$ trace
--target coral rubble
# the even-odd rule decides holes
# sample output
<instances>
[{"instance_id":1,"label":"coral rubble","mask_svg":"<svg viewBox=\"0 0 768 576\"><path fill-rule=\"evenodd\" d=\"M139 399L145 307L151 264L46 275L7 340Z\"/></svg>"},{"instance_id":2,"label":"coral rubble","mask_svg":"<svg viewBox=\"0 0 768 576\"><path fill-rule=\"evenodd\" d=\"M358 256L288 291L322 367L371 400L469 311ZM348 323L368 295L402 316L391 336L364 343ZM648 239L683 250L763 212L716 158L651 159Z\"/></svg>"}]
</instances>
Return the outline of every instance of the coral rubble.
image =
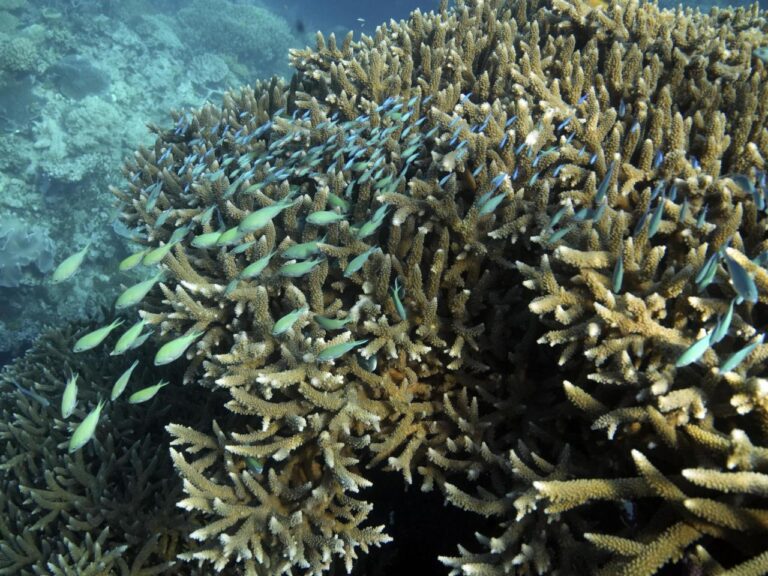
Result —
<instances>
[{"instance_id":1,"label":"coral rubble","mask_svg":"<svg viewBox=\"0 0 768 576\"><path fill-rule=\"evenodd\" d=\"M222 105L175 113L171 128L154 127L158 139L125 163L126 186L112 190L122 204L122 221L146 247L144 262L160 268L137 312L175 352L154 361L176 369L188 387L226 396L226 418L209 417L207 425L187 426L170 414L171 456L186 493L180 501L198 543L179 554L214 571L248 574L323 573L339 562L351 572L359 555L390 540L383 525L371 525L370 472L380 467L468 512L499 520L495 529L441 560L452 574L651 574L672 563L702 574L760 574L768 570L766 487L768 432L764 334L768 296L765 159L768 155L768 71L754 52L768 31L765 15L757 9L670 12L637 0L618 2L469 0L377 28L374 37L317 38L317 48L291 52L296 73L289 83L266 81L226 95Z\"/></svg>"}]
</instances>

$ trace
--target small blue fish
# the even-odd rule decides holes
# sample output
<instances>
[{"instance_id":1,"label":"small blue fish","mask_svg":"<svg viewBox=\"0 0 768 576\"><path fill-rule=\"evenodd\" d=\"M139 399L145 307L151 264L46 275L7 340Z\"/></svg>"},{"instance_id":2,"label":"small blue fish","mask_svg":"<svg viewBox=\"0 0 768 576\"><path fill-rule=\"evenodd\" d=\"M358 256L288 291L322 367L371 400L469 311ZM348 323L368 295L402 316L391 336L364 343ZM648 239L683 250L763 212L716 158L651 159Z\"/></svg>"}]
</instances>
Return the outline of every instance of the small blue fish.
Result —
<instances>
[{"instance_id":1,"label":"small blue fish","mask_svg":"<svg viewBox=\"0 0 768 576\"><path fill-rule=\"evenodd\" d=\"M719 343L727 334L732 320L736 299L732 299L730 302L729 307L724 317L718 319L717 325L713 331L710 339L711 345Z\"/></svg>"},{"instance_id":2,"label":"small blue fish","mask_svg":"<svg viewBox=\"0 0 768 576\"><path fill-rule=\"evenodd\" d=\"M716 267L718 258L720 257L719 251L711 255L707 260L702 268L693 281L697 284L700 284L707 275L708 275L711 268Z\"/></svg>"},{"instance_id":3,"label":"small blue fish","mask_svg":"<svg viewBox=\"0 0 768 576\"><path fill-rule=\"evenodd\" d=\"M697 361L706 351L710 346L710 334L706 334L702 338L696 341L692 344L680 355L676 361L675 366L679 368L686 366Z\"/></svg>"},{"instance_id":4,"label":"small blue fish","mask_svg":"<svg viewBox=\"0 0 768 576\"><path fill-rule=\"evenodd\" d=\"M617 295L621 290L623 281L624 271L623 255L621 253L617 259L613 270L612 277L612 291Z\"/></svg>"},{"instance_id":5,"label":"small blue fish","mask_svg":"<svg viewBox=\"0 0 768 576\"><path fill-rule=\"evenodd\" d=\"M721 374L726 373L731 371L742 362L754 351L757 346L763 342L765 334L760 334L756 341L742 348L730 356L718 369Z\"/></svg>"},{"instance_id":6,"label":"small blue fish","mask_svg":"<svg viewBox=\"0 0 768 576\"><path fill-rule=\"evenodd\" d=\"M755 282L751 275L734 259L727 255L725 257L726 266L727 265L733 286L739 296L748 302L755 303L758 301L758 290Z\"/></svg>"},{"instance_id":7,"label":"small blue fish","mask_svg":"<svg viewBox=\"0 0 768 576\"><path fill-rule=\"evenodd\" d=\"M659 201L657 206L651 218L648 231L648 238L652 238L656 233L660 227L664 211L665 199L662 197Z\"/></svg>"},{"instance_id":8,"label":"small blue fish","mask_svg":"<svg viewBox=\"0 0 768 576\"><path fill-rule=\"evenodd\" d=\"M390 293L397 312L402 320L407 320L407 313L403 303L401 299L401 291L404 296L403 287L399 285L399 279L396 277L393 288L390 289Z\"/></svg>"},{"instance_id":9,"label":"small blue fish","mask_svg":"<svg viewBox=\"0 0 768 576\"><path fill-rule=\"evenodd\" d=\"M562 206L552 217L549 224L549 228L550 232L560 221L565 214L568 208L567 206Z\"/></svg>"},{"instance_id":10,"label":"small blue fish","mask_svg":"<svg viewBox=\"0 0 768 576\"><path fill-rule=\"evenodd\" d=\"M658 169L661 165L662 164L664 159L664 155L662 151L661 150L657 150L654 157L653 163L652 165L653 169Z\"/></svg>"},{"instance_id":11,"label":"small blue fish","mask_svg":"<svg viewBox=\"0 0 768 576\"><path fill-rule=\"evenodd\" d=\"M573 229L573 225L569 225L564 228L554 232L546 239L546 242L550 244L554 244L562 239Z\"/></svg>"},{"instance_id":12,"label":"small blue fish","mask_svg":"<svg viewBox=\"0 0 768 576\"><path fill-rule=\"evenodd\" d=\"M317 356L317 360L320 362L326 362L334 360L349 352L354 349L367 343L367 339L362 340L356 340L330 346L321 351Z\"/></svg>"},{"instance_id":13,"label":"small blue fish","mask_svg":"<svg viewBox=\"0 0 768 576\"><path fill-rule=\"evenodd\" d=\"M703 228L702 227L705 222L708 209L708 205L705 203L703 207L700 211L697 217L696 224L697 229Z\"/></svg>"},{"instance_id":14,"label":"small blue fish","mask_svg":"<svg viewBox=\"0 0 768 576\"><path fill-rule=\"evenodd\" d=\"M597 192L595 198L595 202L598 203L602 202L606 195L612 176L615 164L615 160L610 164L606 173L603 179L598 187Z\"/></svg>"},{"instance_id":15,"label":"small blue fish","mask_svg":"<svg viewBox=\"0 0 768 576\"><path fill-rule=\"evenodd\" d=\"M343 275L348 278L350 277L361 269L369 258L378 248L377 246L373 246L368 249L357 256L349 262L344 271Z\"/></svg>"}]
</instances>

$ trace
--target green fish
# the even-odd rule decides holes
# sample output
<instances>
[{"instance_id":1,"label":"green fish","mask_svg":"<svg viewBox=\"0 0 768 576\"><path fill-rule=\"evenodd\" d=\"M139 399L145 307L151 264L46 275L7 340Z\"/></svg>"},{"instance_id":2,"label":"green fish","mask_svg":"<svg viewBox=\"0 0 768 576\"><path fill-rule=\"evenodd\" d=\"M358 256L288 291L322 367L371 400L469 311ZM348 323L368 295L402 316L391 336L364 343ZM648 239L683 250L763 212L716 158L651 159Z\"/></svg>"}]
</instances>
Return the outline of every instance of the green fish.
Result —
<instances>
[{"instance_id":1,"label":"green fish","mask_svg":"<svg viewBox=\"0 0 768 576\"><path fill-rule=\"evenodd\" d=\"M92 242L89 242L83 249L68 257L64 261L60 263L54 271L52 277L52 283L56 284L69 279L76 273L83 261Z\"/></svg>"},{"instance_id":2,"label":"green fish","mask_svg":"<svg viewBox=\"0 0 768 576\"><path fill-rule=\"evenodd\" d=\"M160 389L168 385L168 381L161 380L159 383L142 389L135 392L129 397L128 402L132 404L136 404L146 402L154 397Z\"/></svg>"},{"instance_id":3,"label":"green fish","mask_svg":"<svg viewBox=\"0 0 768 576\"><path fill-rule=\"evenodd\" d=\"M245 457L245 461L248 467L251 471L256 473L261 474L263 470L263 461L259 459L252 457Z\"/></svg>"},{"instance_id":4,"label":"green fish","mask_svg":"<svg viewBox=\"0 0 768 576\"><path fill-rule=\"evenodd\" d=\"M90 412L76 428L70 440L67 452L72 453L80 449L92 439L97 426L101 411L104 405L104 401L99 401L98 405Z\"/></svg>"},{"instance_id":5,"label":"green fish","mask_svg":"<svg viewBox=\"0 0 768 576\"><path fill-rule=\"evenodd\" d=\"M261 273L268 265L275 252L273 251L268 254L251 263L242 270L239 275L239 279L251 279L260 275Z\"/></svg>"},{"instance_id":6,"label":"green fish","mask_svg":"<svg viewBox=\"0 0 768 576\"><path fill-rule=\"evenodd\" d=\"M136 267L142 260L149 249L145 249L130 255L121 261L118 267L119 271L127 271L132 269Z\"/></svg>"},{"instance_id":7,"label":"green fish","mask_svg":"<svg viewBox=\"0 0 768 576\"><path fill-rule=\"evenodd\" d=\"M358 340L346 342L330 346L319 353L316 359L320 362L326 362L337 359L348 352L367 343L367 339L363 340Z\"/></svg>"},{"instance_id":8,"label":"green fish","mask_svg":"<svg viewBox=\"0 0 768 576\"><path fill-rule=\"evenodd\" d=\"M142 264L146 266L152 266L161 262L170 251L176 243L168 242L168 243L153 249L143 257Z\"/></svg>"},{"instance_id":9,"label":"green fish","mask_svg":"<svg viewBox=\"0 0 768 576\"><path fill-rule=\"evenodd\" d=\"M240 231L238 227L233 227L220 234L218 238L215 243L216 246L227 246L235 244L242 238L244 234Z\"/></svg>"},{"instance_id":10,"label":"green fish","mask_svg":"<svg viewBox=\"0 0 768 576\"><path fill-rule=\"evenodd\" d=\"M736 368L759 344L762 344L765 334L760 334L756 341L742 348L730 356L718 369L721 374L729 372Z\"/></svg>"},{"instance_id":11,"label":"green fish","mask_svg":"<svg viewBox=\"0 0 768 576\"><path fill-rule=\"evenodd\" d=\"M705 336L695 342L686 349L676 361L675 366L679 368L690 364L697 361L706 351L710 346L711 334L705 334Z\"/></svg>"},{"instance_id":12,"label":"green fish","mask_svg":"<svg viewBox=\"0 0 768 576\"><path fill-rule=\"evenodd\" d=\"M292 245L280 254L280 257L287 260L294 259L306 259L320 253L319 244L324 243L325 237L322 239Z\"/></svg>"},{"instance_id":13,"label":"green fish","mask_svg":"<svg viewBox=\"0 0 768 576\"><path fill-rule=\"evenodd\" d=\"M205 333L202 331L194 331L170 341L163 345L158 351L154 359L154 364L158 366L170 363L181 357L192 343Z\"/></svg>"},{"instance_id":14,"label":"green fish","mask_svg":"<svg viewBox=\"0 0 768 576\"><path fill-rule=\"evenodd\" d=\"M235 247L235 248L231 250L231 254L239 254L243 253L253 246L256 242L257 241L253 240L239 245Z\"/></svg>"},{"instance_id":15,"label":"green fish","mask_svg":"<svg viewBox=\"0 0 768 576\"><path fill-rule=\"evenodd\" d=\"M401 299L401 291L404 289L399 284L398 278L396 278L394 283L394 287L390 289L390 293L397 312L402 320L407 320L407 313Z\"/></svg>"},{"instance_id":16,"label":"green fish","mask_svg":"<svg viewBox=\"0 0 768 576\"><path fill-rule=\"evenodd\" d=\"M314 315L314 319L323 329L328 330L336 330L341 329L348 323L353 321L352 317L348 317L343 319L333 319L318 315Z\"/></svg>"},{"instance_id":17,"label":"green fish","mask_svg":"<svg viewBox=\"0 0 768 576\"><path fill-rule=\"evenodd\" d=\"M203 249L210 248L216 245L223 233L219 231L213 231L215 232L204 233L194 237L191 242L191 245L194 247Z\"/></svg>"},{"instance_id":18,"label":"green fish","mask_svg":"<svg viewBox=\"0 0 768 576\"><path fill-rule=\"evenodd\" d=\"M329 205L333 207L338 208L345 212L349 210L350 206L349 202L332 192L328 192L327 199Z\"/></svg>"},{"instance_id":19,"label":"green fish","mask_svg":"<svg viewBox=\"0 0 768 576\"><path fill-rule=\"evenodd\" d=\"M357 256L349 262L345 269L343 273L344 277L348 278L360 270L371 255L379 247L375 246L365 251Z\"/></svg>"},{"instance_id":20,"label":"green fish","mask_svg":"<svg viewBox=\"0 0 768 576\"><path fill-rule=\"evenodd\" d=\"M74 345L73 350L76 353L92 349L102 343L104 339L108 337L110 333L124 322L122 319L117 319L109 325L95 330L81 337Z\"/></svg>"},{"instance_id":21,"label":"green fish","mask_svg":"<svg viewBox=\"0 0 768 576\"><path fill-rule=\"evenodd\" d=\"M217 204L213 204L203 212L193 217L193 221L197 221L205 225L209 223L212 217L214 212L217 208Z\"/></svg>"},{"instance_id":22,"label":"green fish","mask_svg":"<svg viewBox=\"0 0 768 576\"><path fill-rule=\"evenodd\" d=\"M135 360L131 366L127 369L124 372L117 380L113 386L111 393L110 399L114 401L122 394L126 387L133 371L139 363L139 360Z\"/></svg>"},{"instance_id":23,"label":"green fish","mask_svg":"<svg viewBox=\"0 0 768 576\"><path fill-rule=\"evenodd\" d=\"M755 282L751 275L734 259L726 254L725 259L729 272L733 286L739 297L748 302L755 303L758 301L758 290Z\"/></svg>"},{"instance_id":24,"label":"green fish","mask_svg":"<svg viewBox=\"0 0 768 576\"><path fill-rule=\"evenodd\" d=\"M68 418L73 412L77 404L77 396L78 388L77 386L78 374L74 373L69 379L66 385L62 396L61 407L61 412L62 418Z\"/></svg>"},{"instance_id":25,"label":"green fish","mask_svg":"<svg viewBox=\"0 0 768 576\"><path fill-rule=\"evenodd\" d=\"M294 263L284 264L278 271L280 275L287 277L300 277L305 275L312 271L315 267L321 263L324 259L316 259L314 260L299 261Z\"/></svg>"},{"instance_id":26,"label":"green fish","mask_svg":"<svg viewBox=\"0 0 768 576\"><path fill-rule=\"evenodd\" d=\"M327 210L311 212L306 218L306 222L318 226L326 226L344 220L346 216L343 214L333 211Z\"/></svg>"},{"instance_id":27,"label":"green fish","mask_svg":"<svg viewBox=\"0 0 768 576\"><path fill-rule=\"evenodd\" d=\"M142 319L126 331L118 340L115 345L113 350L109 355L119 355L124 353L133 347L133 345L139 336L146 322Z\"/></svg>"},{"instance_id":28,"label":"green fish","mask_svg":"<svg viewBox=\"0 0 768 576\"><path fill-rule=\"evenodd\" d=\"M715 328L713 331L710 339L711 345L718 343L727 335L732 320L736 299L732 299L730 302L729 307L724 317L719 318Z\"/></svg>"},{"instance_id":29,"label":"green fish","mask_svg":"<svg viewBox=\"0 0 768 576\"><path fill-rule=\"evenodd\" d=\"M309 309L308 306L304 306L285 315L276 321L272 330L272 335L275 336L282 334L288 331L300 317L307 313Z\"/></svg>"},{"instance_id":30,"label":"green fish","mask_svg":"<svg viewBox=\"0 0 768 576\"><path fill-rule=\"evenodd\" d=\"M115 308L119 310L133 306L141 302L158 281L163 277L164 272L160 270L154 277L129 287L122 292L115 302Z\"/></svg>"},{"instance_id":31,"label":"green fish","mask_svg":"<svg viewBox=\"0 0 768 576\"><path fill-rule=\"evenodd\" d=\"M260 209L246 216L239 224L238 229L243 234L253 232L265 227L269 223L284 210L293 204L295 200L283 200Z\"/></svg>"}]
</instances>

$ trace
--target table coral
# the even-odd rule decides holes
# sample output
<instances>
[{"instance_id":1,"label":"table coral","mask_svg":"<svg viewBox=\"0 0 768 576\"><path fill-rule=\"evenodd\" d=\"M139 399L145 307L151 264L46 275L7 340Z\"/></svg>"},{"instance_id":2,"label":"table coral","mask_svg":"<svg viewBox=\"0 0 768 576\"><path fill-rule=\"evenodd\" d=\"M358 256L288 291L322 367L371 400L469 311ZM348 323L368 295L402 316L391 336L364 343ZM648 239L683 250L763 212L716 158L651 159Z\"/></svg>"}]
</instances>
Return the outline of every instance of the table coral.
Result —
<instances>
[{"instance_id":1,"label":"table coral","mask_svg":"<svg viewBox=\"0 0 768 576\"><path fill-rule=\"evenodd\" d=\"M141 304L140 316L157 330L160 342L200 333L177 366L187 385L226 395L227 423L212 416L207 427L170 424L173 460L187 495L179 503L199 527L190 536L201 543L180 557L247 574L323 573L339 558L350 572L358 555L389 540L382 527L366 525L373 503L366 501L369 468L381 466L464 510L499 519L496 531L442 559L452 574L650 574L673 562L703 573L764 574L766 435L764 307L768 298L765 159L768 152L766 67L753 53L768 29L764 14L755 7L730 11L667 11L633 0L608 3L476 0L382 26L358 41L318 35L317 48L291 52L296 73L288 85L275 79L225 95L222 106L176 112L171 128L158 128L154 146L139 150L124 168L128 183L114 192L122 203L122 219L161 260L164 277Z\"/></svg>"}]
</instances>

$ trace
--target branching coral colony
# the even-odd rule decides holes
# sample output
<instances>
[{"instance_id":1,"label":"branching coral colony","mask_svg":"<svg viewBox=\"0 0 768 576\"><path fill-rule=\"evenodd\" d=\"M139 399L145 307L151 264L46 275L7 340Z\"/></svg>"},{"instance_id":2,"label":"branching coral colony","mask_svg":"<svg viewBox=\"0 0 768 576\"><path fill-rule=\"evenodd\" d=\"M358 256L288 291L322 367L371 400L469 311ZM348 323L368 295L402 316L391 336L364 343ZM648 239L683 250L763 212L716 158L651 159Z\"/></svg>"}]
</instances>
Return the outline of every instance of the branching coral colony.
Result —
<instances>
[{"instance_id":1,"label":"branching coral colony","mask_svg":"<svg viewBox=\"0 0 768 576\"><path fill-rule=\"evenodd\" d=\"M183 507L197 528L189 535L200 543L179 555L216 571L250 574L323 573L339 558L350 571L360 553L389 540L382 526L367 526L366 470L380 466L468 511L497 519L497 528L442 560L452 574L651 574L672 563L698 574L762 574L768 571L768 419L765 329L768 296L766 190L768 87L764 55L768 25L758 7L729 11L662 11L650 3L615 1L599 8L579 0L544 2L476 0L378 28L374 37L318 38L318 49L292 52L296 74L289 85L274 81L226 95L222 106L175 114L175 124L126 164L127 186L114 192L123 204L123 219L147 247L140 257L161 272L121 297L165 343L155 361L181 369L186 386L227 393L228 420L200 427L170 424L173 463L184 481Z\"/></svg>"}]
</instances>

